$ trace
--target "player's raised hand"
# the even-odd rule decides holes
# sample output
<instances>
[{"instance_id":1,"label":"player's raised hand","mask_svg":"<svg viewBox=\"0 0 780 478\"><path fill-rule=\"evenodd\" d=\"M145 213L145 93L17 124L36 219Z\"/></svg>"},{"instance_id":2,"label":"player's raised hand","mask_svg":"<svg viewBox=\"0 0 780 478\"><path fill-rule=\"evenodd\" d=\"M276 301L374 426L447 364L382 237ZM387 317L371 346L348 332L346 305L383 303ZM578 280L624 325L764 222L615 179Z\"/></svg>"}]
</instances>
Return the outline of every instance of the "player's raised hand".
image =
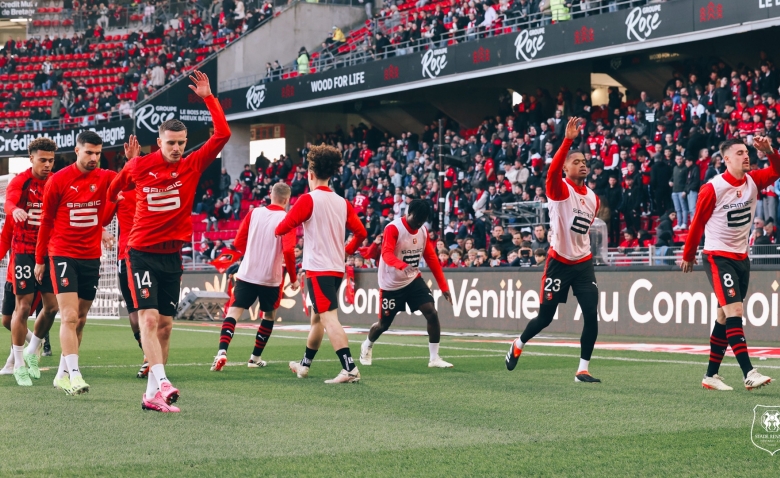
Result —
<instances>
[{"instance_id":1,"label":"player's raised hand","mask_svg":"<svg viewBox=\"0 0 780 478\"><path fill-rule=\"evenodd\" d=\"M695 258L691 261L681 261L681 269L684 273L688 273L693 271L694 266L697 262Z\"/></svg>"},{"instance_id":2,"label":"player's raised hand","mask_svg":"<svg viewBox=\"0 0 780 478\"><path fill-rule=\"evenodd\" d=\"M448 291L444 291L446 292L442 292L443 297L451 304L452 304L452 300L451 293Z\"/></svg>"},{"instance_id":3,"label":"player's raised hand","mask_svg":"<svg viewBox=\"0 0 780 478\"><path fill-rule=\"evenodd\" d=\"M580 118L576 117L572 117L568 122L565 132L565 138L572 140L576 139L580 133L580 128L579 126L580 122Z\"/></svg>"},{"instance_id":4,"label":"player's raised hand","mask_svg":"<svg viewBox=\"0 0 780 478\"><path fill-rule=\"evenodd\" d=\"M136 136L130 134L128 142L124 143L124 150L126 158L129 160L138 156L140 156L140 150L141 148Z\"/></svg>"},{"instance_id":5,"label":"player's raised hand","mask_svg":"<svg viewBox=\"0 0 780 478\"><path fill-rule=\"evenodd\" d=\"M18 208L13 211L13 215L14 221L18 223L22 223L26 221L28 216L27 215L26 211L20 208Z\"/></svg>"},{"instance_id":6,"label":"player's raised hand","mask_svg":"<svg viewBox=\"0 0 780 478\"><path fill-rule=\"evenodd\" d=\"M212 95L209 82L207 75L196 69L189 77L194 84L195 85L189 85L189 88L193 90L196 94L202 98L205 98Z\"/></svg>"},{"instance_id":7,"label":"player's raised hand","mask_svg":"<svg viewBox=\"0 0 780 478\"><path fill-rule=\"evenodd\" d=\"M767 154L772 154L773 150L770 137L764 136L756 136L753 140L753 146L759 151L763 152Z\"/></svg>"}]
</instances>

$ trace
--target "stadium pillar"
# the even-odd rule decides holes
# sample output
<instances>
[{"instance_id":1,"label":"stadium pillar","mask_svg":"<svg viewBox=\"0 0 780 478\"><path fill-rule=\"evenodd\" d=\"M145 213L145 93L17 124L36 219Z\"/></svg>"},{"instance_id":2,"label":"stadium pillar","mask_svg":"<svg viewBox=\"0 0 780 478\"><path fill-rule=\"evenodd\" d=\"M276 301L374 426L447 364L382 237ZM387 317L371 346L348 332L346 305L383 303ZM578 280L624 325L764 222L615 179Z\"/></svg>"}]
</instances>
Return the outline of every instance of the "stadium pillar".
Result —
<instances>
[{"instance_id":1,"label":"stadium pillar","mask_svg":"<svg viewBox=\"0 0 780 478\"><path fill-rule=\"evenodd\" d=\"M254 158L250 158L250 135L251 125L247 123L230 123L231 137L229 141L222 151L222 164L232 179L238 178L246 163L254 165Z\"/></svg>"}]
</instances>

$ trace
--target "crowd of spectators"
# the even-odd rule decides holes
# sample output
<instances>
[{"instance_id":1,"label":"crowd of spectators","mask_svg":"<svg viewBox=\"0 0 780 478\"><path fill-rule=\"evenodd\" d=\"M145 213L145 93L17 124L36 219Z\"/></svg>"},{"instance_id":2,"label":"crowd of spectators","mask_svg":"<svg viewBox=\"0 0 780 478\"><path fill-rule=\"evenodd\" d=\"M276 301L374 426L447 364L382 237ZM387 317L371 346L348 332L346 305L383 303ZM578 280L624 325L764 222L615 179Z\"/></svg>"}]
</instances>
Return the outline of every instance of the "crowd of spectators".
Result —
<instances>
[{"instance_id":1,"label":"crowd of spectators","mask_svg":"<svg viewBox=\"0 0 780 478\"><path fill-rule=\"evenodd\" d=\"M522 28L532 28L582 17L618 11L651 3L661 3L672 0L419 0L415 2L406 2L402 0L388 0L381 3L375 13L370 7L371 2L366 2L369 20L366 26L350 32L346 36L337 25L323 43L320 51L311 54L303 49L286 69L293 74L301 75L342 63L357 63L406 54L429 48L440 48L477 39L515 32ZM266 81L284 78L282 72L275 69L267 70Z\"/></svg>"},{"instance_id":2,"label":"crowd of spectators","mask_svg":"<svg viewBox=\"0 0 780 478\"><path fill-rule=\"evenodd\" d=\"M155 12L155 2L140 3L130 7L144 9L143 27L120 36L105 35L110 25L91 12L101 12L105 5L90 1L80 4L74 0L73 11L89 12L84 21L84 30L68 36L48 35L9 39L0 53L0 74L10 77L25 71L24 64L32 60L43 64L34 74L28 89L16 87L3 93L4 110L11 111L28 108L24 100L39 92L52 93L45 105L31 107L26 127L32 129L57 128L75 118L84 125L106 120L130 116L135 104L192 70L197 63L273 16L273 5L267 0L258 8L246 8L241 0L214 0L207 6L194 3L171 18ZM94 75L74 77L57 59L76 54L90 56L83 69L101 73L114 72L100 84L108 87L91 88ZM114 44L115 48L105 49L106 44ZM158 8L170 2L159 2Z\"/></svg>"},{"instance_id":3,"label":"crowd of spectators","mask_svg":"<svg viewBox=\"0 0 780 478\"><path fill-rule=\"evenodd\" d=\"M696 199L700 187L725 169L717 147L724 140L738 137L750 145L755 135L767 135L778 148L778 77L772 60L762 53L753 65L684 63L662 89L627 100L619 88L610 88L607 104L593 105L589 87L572 92L563 87L553 95L543 88L521 96L523 100L513 105L510 94L501 99L501 114L486 118L477 128L465 129L445 119L443 154L460 158L462 166L444 165L443 191L439 190L438 127L434 122L420 131L392 135L362 123L318 135L298 152L299 158L282 158L274 163L260 157L254 168L248 165L242 176L244 198L265 199L274 182L285 181L292 185L293 199L307 191L305 158L312 144L327 143L343 151L345 166L333 182L334 190L349 200L363 219L369 236L359 258L349 259L360 267L375 263L384 225L405 212L406 204L414 198L428 199L438 216L439 195L444 194L444 231L435 219L431 224L431 237L436 241L441 263L447 267L472 266L534 265L549 246L545 226L522 227L498 218L506 203L530 201L546 202L545 183L547 169L564 136L563 130L570 115L584 118L581 135L572 148L583 152L591 167L587 183L602 199L598 216L608 225L609 246L626 253L653 245L659 248L679 247L696 209ZM751 241L775 243L780 182L760 192L756 218L760 223ZM751 149L751 164L754 169L769 166L764 154Z\"/></svg>"}]
</instances>

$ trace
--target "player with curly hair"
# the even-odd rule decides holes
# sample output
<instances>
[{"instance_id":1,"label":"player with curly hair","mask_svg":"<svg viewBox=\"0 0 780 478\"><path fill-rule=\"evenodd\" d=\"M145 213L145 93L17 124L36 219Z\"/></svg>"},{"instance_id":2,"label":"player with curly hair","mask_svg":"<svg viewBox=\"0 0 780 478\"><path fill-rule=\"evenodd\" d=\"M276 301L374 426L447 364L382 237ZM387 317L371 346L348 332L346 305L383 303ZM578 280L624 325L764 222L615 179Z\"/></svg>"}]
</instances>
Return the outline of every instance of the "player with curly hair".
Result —
<instances>
[{"instance_id":1,"label":"player with curly hair","mask_svg":"<svg viewBox=\"0 0 780 478\"><path fill-rule=\"evenodd\" d=\"M366 230L350 203L328 188L330 178L337 174L342 164L342 156L338 149L324 145L312 147L307 157L309 163L308 180L310 192L299 197L283 221L276 227L275 234L281 237L302 224L306 243L303 260L303 268L306 272L307 289L310 294L312 309L311 326L304 357L300 362L289 362L290 369L300 378L307 378L312 361L320 346L326 329L330 340L343 367L338 376L325 383L351 383L360 381L360 374L352 359L347 336L337 317L338 294L345 271L345 254L352 255L367 236ZM353 235L352 240L344 247L345 229L349 229Z\"/></svg>"}]
</instances>

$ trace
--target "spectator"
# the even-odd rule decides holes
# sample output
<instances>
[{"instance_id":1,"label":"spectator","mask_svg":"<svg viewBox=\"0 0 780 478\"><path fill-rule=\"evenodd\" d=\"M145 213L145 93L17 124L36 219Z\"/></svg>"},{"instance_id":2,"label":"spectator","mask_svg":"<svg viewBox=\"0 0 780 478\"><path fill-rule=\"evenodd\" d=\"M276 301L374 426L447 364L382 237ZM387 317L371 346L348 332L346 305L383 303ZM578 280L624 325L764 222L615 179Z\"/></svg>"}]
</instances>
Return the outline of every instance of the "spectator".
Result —
<instances>
[{"instance_id":1,"label":"spectator","mask_svg":"<svg viewBox=\"0 0 780 478\"><path fill-rule=\"evenodd\" d=\"M534 250L534 254L535 266L543 267L546 263L547 253L545 249L540 248Z\"/></svg>"},{"instance_id":2,"label":"spectator","mask_svg":"<svg viewBox=\"0 0 780 478\"><path fill-rule=\"evenodd\" d=\"M678 220L678 224L674 230L683 230L687 229L688 219L688 203L685 196L686 181L688 176L688 169L683 162L683 158L680 154L675 157L676 165L673 170L673 176L669 184L672 189L672 197Z\"/></svg>"},{"instance_id":3,"label":"spectator","mask_svg":"<svg viewBox=\"0 0 780 478\"><path fill-rule=\"evenodd\" d=\"M532 246L531 246L533 250L542 249L545 251L549 250L550 245L547 238L547 231L544 225L537 225L534 229Z\"/></svg>"},{"instance_id":4,"label":"spectator","mask_svg":"<svg viewBox=\"0 0 780 478\"><path fill-rule=\"evenodd\" d=\"M309 74L309 55L305 47L301 47L299 51L297 61L296 59L297 67L297 71L299 75L304 75Z\"/></svg>"},{"instance_id":5,"label":"spectator","mask_svg":"<svg viewBox=\"0 0 780 478\"><path fill-rule=\"evenodd\" d=\"M244 170L241 172L240 177L246 187L251 189L255 182L256 177L255 173L251 169L251 164L244 164Z\"/></svg>"},{"instance_id":6,"label":"spectator","mask_svg":"<svg viewBox=\"0 0 780 478\"><path fill-rule=\"evenodd\" d=\"M220 191L220 197L227 197L231 186L231 178L226 169L222 167L221 172L219 185Z\"/></svg>"}]
</instances>

